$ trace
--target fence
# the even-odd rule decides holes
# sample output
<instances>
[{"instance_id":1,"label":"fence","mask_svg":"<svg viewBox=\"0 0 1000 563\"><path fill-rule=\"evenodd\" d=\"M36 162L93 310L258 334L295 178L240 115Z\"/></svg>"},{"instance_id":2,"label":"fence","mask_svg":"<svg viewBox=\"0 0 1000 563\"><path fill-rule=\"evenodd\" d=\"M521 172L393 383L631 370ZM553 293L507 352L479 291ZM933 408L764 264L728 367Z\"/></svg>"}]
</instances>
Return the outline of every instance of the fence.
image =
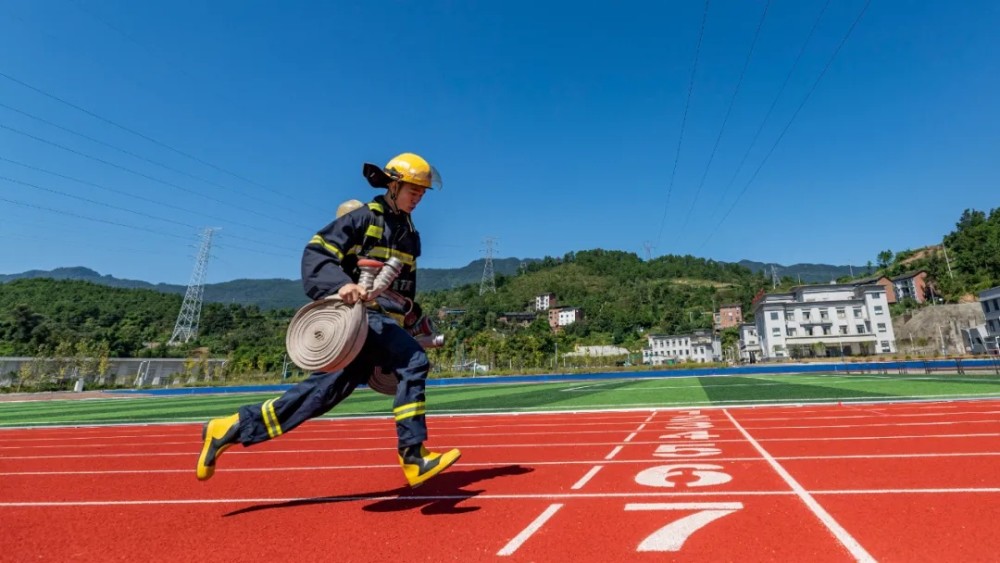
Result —
<instances>
[{"instance_id":1,"label":"fence","mask_svg":"<svg viewBox=\"0 0 1000 563\"><path fill-rule=\"evenodd\" d=\"M92 367L81 370L80 366L95 366L99 364L95 359L61 358L0 357L0 387L9 387L17 384L18 379L25 369L33 371L35 379L41 381L86 379L103 386L127 387L162 386L177 383L191 383L195 381L212 379L214 375L221 374L226 364L226 359L208 359L204 360L177 358L108 358L105 373L97 373L97 368Z\"/></svg>"}]
</instances>

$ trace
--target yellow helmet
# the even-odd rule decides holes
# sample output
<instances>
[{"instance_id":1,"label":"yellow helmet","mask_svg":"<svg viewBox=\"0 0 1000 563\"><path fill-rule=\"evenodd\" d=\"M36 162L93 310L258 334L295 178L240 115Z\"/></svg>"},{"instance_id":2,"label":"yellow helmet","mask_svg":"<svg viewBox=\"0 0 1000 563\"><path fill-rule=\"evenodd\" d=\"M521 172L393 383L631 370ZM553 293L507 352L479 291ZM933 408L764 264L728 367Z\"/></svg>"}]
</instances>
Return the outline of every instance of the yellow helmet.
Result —
<instances>
[{"instance_id":1,"label":"yellow helmet","mask_svg":"<svg viewBox=\"0 0 1000 563\"><path fill-rule=\"evenodd\" d=\"M360 201L355 199L351 199L344 202L338 207L336 214L336 218L339 218L348 213L365 205Z\"/></svg>"},{"instance_id":2,"label":"yellow helmet","mask_svg":"<svg viewBox=\"0 0 1000 563\"><path fill-rule=\"evenodd\" d=\"M365 163L363 167L363 174L372 187L387 187L390 182L397 180L432 189L442 189L442 184L439 172L422 157L412 153L403 153L393 158L382 168L370 163Z\"/></svg>"}]
</instances>

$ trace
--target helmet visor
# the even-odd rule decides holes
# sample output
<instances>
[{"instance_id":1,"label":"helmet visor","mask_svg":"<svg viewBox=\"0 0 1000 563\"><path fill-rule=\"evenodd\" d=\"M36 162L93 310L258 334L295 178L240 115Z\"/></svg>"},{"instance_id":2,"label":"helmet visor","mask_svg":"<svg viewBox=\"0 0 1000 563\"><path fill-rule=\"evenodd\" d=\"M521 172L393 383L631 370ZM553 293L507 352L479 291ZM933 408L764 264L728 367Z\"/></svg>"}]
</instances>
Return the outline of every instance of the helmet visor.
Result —
<instances>
[{"instance_id":1,"label":"helmet visor","mask_svg":"<svg viewBox=\"0 0 1000 563\"><path fill-rule=\"evenodd\" d=\"M443 189L443 182L440 175L439 171L435 167L431 165L430 168L430 189L441 190Z\"/></svg>"}]
</instances>

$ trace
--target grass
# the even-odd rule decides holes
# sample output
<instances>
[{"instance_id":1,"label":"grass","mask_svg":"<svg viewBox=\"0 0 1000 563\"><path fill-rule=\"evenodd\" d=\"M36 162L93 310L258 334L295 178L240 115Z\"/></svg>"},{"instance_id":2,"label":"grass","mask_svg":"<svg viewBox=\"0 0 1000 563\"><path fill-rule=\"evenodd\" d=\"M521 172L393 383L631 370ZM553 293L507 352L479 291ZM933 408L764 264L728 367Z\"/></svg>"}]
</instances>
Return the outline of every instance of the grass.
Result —
<instances>
[{"instance_id":1,"label":"grass","mask_svg":"<svg viewBox=\"0 0 1000 563\"><path fill-rule=\"evenodd\" d=\"M429 414L448 414L630 408L661 408L695 406L735 406L813 402L847 402L1000 398L1000 377L993 375L849 375L814 374L810 375L774 375L585 380L577 382L512 384L445 385L427 388ZM240 405L258 403L278 395L273 393L224 394L202 394L178 396L142 396L80 400L29 401L0 403L0 427L197 421L234 412ZM392 408L392 398L361 388L327 415L336 417L370 415L388 416Z\"/></svg>"}]
</instances>

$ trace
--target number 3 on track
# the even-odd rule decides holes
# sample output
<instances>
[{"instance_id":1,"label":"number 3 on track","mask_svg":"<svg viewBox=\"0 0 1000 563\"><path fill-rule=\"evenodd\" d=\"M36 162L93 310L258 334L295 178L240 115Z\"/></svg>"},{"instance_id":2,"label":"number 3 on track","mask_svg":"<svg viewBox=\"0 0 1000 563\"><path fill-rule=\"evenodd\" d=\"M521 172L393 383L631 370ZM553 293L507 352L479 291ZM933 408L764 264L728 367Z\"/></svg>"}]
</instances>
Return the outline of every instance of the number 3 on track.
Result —
<instances>
[{"instance_id":1,"label":"number 3 on track","mask_svg":"<svg viewBox=\"0 0 1000 563\"><path fill-rule=\"evenodd\" d=\"M687 515L664 526L643 540L637 547L637 551L646 552L680 551L686 540L696 531L716 520L743 508L742 502L718 502L716 503L630 503L625 506L625 511L682 510L688 511L695 510L693 514Z\"/></svg>"}]
</instances>

